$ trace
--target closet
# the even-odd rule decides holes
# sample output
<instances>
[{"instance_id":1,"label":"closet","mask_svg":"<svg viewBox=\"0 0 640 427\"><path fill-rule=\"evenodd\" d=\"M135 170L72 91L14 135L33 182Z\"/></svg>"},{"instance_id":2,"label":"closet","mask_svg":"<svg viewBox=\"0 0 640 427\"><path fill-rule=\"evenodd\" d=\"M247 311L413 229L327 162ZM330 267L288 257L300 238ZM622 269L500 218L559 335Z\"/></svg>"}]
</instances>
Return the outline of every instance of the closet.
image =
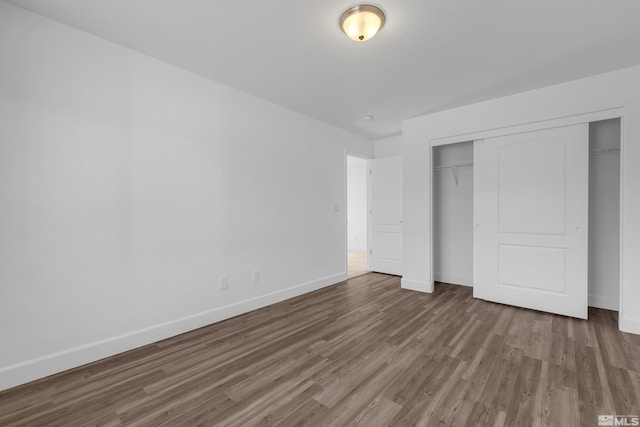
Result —
<instances>
[{"instance_id":1,"label":"closet","mask_svg":"<svg viewBox=\"0 0 640 427\"><path fill-rule=\"evenodd\" d=\"M474 297L578 317L586 317L586 305L617 311L619 304L620 236L620 119L613 119L583 124L432 147L433 268L435 281L472 286L475 280Z\"/></svg>"},{"instance_id":2,"label":"closet","mask_svg":"<svg viewBox=\"0 0 640 427\"><path fill-rule=\"evenodd\" d=\"M473 282L473 141L438 146L433 148L433 209L434 281L471 286Z\"/></svg>"},{"instance_id":3,"label":"closet","mask_svg":"<svg viewBox=\"0 0 640 427\"><path fill-rule=\"evenodd\" d=\"M589 123L590 165L589 170L589 305L595 307L618 311L619 307L620 255L620 169L621 127L620 118Z\"/></svg>"}]
</instances>

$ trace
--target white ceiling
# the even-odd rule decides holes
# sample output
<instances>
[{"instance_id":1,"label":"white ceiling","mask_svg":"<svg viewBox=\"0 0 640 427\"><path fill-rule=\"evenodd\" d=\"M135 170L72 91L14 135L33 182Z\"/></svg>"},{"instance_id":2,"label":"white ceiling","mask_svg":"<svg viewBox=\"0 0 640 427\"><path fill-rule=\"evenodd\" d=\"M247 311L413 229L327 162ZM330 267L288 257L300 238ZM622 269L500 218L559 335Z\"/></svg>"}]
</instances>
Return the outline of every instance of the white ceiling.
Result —
<instances>
[{"instance_id":1,"label":"white ceiling","mask_svg":"<svg viewBox=\"0 0 640 427\"><path fill-rule=\"evenodd\" d=\"M640 64L640 0L467 0L381 0L373 2L387 12L387 24L376 37L365 43L355 43L340 32L337 21L340 13L356 2L339 0L8 0L6 1L138 51L324 121L374 139L400 133L402 120L423 114L630 66ZM372 121L361 120L368 113L376 118Z\"/></svg>"}]
</instances>

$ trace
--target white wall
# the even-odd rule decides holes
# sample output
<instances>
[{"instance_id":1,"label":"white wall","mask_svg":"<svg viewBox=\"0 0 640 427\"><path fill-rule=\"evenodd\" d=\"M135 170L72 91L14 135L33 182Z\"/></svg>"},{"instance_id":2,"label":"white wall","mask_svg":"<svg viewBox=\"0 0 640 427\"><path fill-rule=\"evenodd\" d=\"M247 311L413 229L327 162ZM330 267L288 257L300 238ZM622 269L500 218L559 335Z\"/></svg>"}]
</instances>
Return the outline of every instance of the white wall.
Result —
<instances>
[{"instance_id":1,"label":"white wall","mask_svg":"<svg viewBox=\"0 0 640 427\"><path fill-rule=\"evenodd\" d=\"M614 119L590 123L589 130L590 154L589 181L589 305L618 311L619 305L619 281L620 273L619 252L620 202L620 152L592 151L602 149L620 149L620 119Z\"/></svg>"},{"instance_id":2,"label":"white wall","mask_svg":"<svg viewBox=\"0 0 640 427\"><path fill-rule=\"evenodd\" d=\"M459 141L471 140L476 132L495 130L511 126L534 123L559 118L568 118L582 114L611 111L622 108L623 119L621 168L622 172L622 205L621 214L624 231L621 235L622 254L620 328L625 331L640 333L640 247L640 170L637 166L640 162L640 66L591 77L498 99L410 119L403 123L402 154L403 158L404 252L403 287L428 292L432 291L431 214L431 195L430 144L436 140L455 136Z\"/></svg>"},{"instance_id":3,"label":"white wall","mask_svg":"<svg viewBox=\"0 0 640 427\"><path fill-rule=\"evenodd\" d=\"M374 141L374 146L375 158L380 158L397 156L401 155L402 141L402 135L398 135Z\"/></svg>"},{"instance_id":4,"label":"white wall","mask_svg":"<svg viewBox=\"0 0 640 427\"><path fill-rule=\"evenodd\" d=\"M457 185L450 169L434 169L433 187L433 231L434 277L435 281L471 286L473 282L473 167L456 167L455 172L457 179ZM433 166L439 166L473 164L473 142L465 142L434 147L433 152Z\"/></svg>"},{"instance_id":5,"label":"white wall","mask_svg":"<svg viewBox=\"0 0 640 427\"><path fill-rule=\"evenodd\" d=\"M0 344L0 390L179 333L339 281L346 277L344 151L373 156L373 147L370 141L68 27L0 2ZM230 288L222 293L218 288L218 277L228 275ZM261 281L250 283L253 270L261 271Z\"/></svg>"},{"instance_id":6,"label":"white wall","mask_svg":"<svg viewBox=\"0 0 640 427\"><path fill-rule=\"evenodd\" d=\"M367 196L368 192L367 179L367 160L351 156L347 156L347 221L348 249L352 250L363 251L367 251Z\"/></svg>"}]
</instances>

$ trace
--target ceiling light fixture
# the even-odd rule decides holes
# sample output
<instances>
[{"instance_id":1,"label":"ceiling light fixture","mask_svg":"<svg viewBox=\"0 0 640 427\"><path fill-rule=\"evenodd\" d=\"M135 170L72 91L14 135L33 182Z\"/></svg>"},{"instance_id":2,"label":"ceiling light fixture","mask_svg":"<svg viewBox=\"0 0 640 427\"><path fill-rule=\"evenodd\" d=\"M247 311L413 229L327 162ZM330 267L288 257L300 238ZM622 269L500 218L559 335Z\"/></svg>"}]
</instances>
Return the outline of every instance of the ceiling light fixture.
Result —
<instances>
[{"instance_id":1,"label":"ceiling light fixture","mask_svg":"<svg viewBox=\"0 0 640 427\"><path fill-rule=\"evenodd\" d=\"M351 39L357 42L363 42L368 40L374 36L385 24L385 16L383 12L380 8L370 5L357 5L346 10L342 15L340 19L340 26L343 32Z\"/></svg>"}]
</instances>

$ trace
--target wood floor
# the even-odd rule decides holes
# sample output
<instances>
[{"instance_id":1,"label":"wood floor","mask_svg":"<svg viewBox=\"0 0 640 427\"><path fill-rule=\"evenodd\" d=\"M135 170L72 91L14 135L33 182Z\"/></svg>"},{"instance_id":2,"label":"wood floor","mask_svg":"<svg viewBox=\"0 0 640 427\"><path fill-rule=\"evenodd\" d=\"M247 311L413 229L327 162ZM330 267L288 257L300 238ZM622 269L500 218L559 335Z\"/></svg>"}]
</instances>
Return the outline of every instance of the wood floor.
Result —
<instances>
[{"instance_id":1,"label":"wood floor","mask_svg":"<svg viewBox=\"0 0 640 427\"><path fill-rule=\"evenodd\" d=\"M589 322L471 299L471 288L440 284L433 295L401 290L398 277L370 273L337 285L21 387L0 394L0 426L148 425L189 426L317 425L398 426L408 425L511 426L520 425L595 426L598 414L640 414L640 337L617 332L616 312L592 309Z\"/></svg>"},{"instance_id":2,"label":"wood floor","mask_svg":"<svg viewBox=\"0 0 640 427\"><path fill-rule=\"evenodd\" d=\"M348 250L348 278L352 278L367 273L366 262L367 260L365 251Z\"/></svg>"}]
</instances>

